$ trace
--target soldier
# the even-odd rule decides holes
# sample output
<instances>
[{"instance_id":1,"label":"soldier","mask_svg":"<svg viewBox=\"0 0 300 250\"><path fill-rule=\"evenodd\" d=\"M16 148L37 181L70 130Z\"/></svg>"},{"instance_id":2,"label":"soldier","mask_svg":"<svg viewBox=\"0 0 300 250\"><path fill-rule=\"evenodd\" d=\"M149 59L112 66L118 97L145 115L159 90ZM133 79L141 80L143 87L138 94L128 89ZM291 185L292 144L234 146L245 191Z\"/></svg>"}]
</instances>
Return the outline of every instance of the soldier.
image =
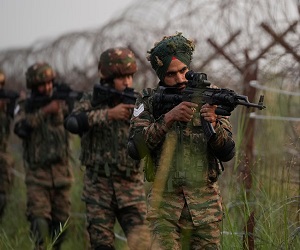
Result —
<instances>
[{"instance_id":1,"label":"soldier","mask_svg":"<svg viewBox=\"0 0 300 250\"><path fill-rule=\"evenodd\" d=\"M8 106L11 100L3 97L4 98L0 98L0 220L3 218L4 212L7 202L7 197L13 183L13 178L12 171L14 164L13 159L7 151L8 142L10 133L10 125L13 118L13 114L9 110ZM0 69L0 91L4 91L3 86L4 88L5 82L5 76L4 72Z\"/></svg>"},{"instance_id":2,"label":"soldier","mask_svg":"<svg viewBox=\"0 0 300 250\"><path fill-rule=\"evenodd\" d=\"M73 132L81 135L81 162L86 168L84 183L83 200L85 200L88 225L87 229L89 233L92 249L101 250L114 250L114 225L117 219L126 236L129 249L146 250L149 241L145 219L146 210L145 197L142 175L139 168L139 162L132 160L127 153L129 122L134 105L126 103L123 98L128 89L132 89L133 75L137 70L137 65L133 52L126 48L111 48L101 53L98 69L100 76L100 84L96 84L92 93L87 92L66 122L66 128Z\"/></svg>"},{"instance_id":3,"label":"soldier","mask_svg":"<svg viewBox=\"0 0 300 250\"><path fill-rule=\"evenodd\" d=\"M64 225L70 216L70 207L71 209L70 194L71 186L73 179L72 167L69 164L69 136L64 127L64 118L70 111L65 102L51 99L53 92L53 81L55 77L55 73L49 64L44 62L37 62L28 68L26 74L26 87L31 90L30 96L18 105L20 108L17 114L14 132L23 140L23 157L26 176L27 198L27 217L30 223L30 228L31 234L35 242L35 249L46 249L46 244L54 240L55 237L59 235L58 239L54 243L54 249L60 249L60 246L65 236L66 231L60 232L60 226ZM38 100L48 100L40 106Z\"/></svg>"},{"instance_id":4,"label":"soldier","mask_svg":"<svg viewBox=\"0 0 300 250\"><path fill-rule=\"evenodd\" d=\"M216 107L206 104L198 108L198 104L184 101L161 114L156 116L157 112L154 97L160 86L175 88L178 93L185 89L187 81L184 75L188 72L194 49L194 43L179 33L175 35L165 37L150 50L148 58L160 81L157 87L153 89L147 88L142 91L142 96L137 99L131 122L128 150L130 156L138 160L146 156L145 171L145 177L152 184L148 198L148 209L147 218L149 222L152 240L151 245L151 250L208 249L220 249L220 232L219 223L222 218L222 203L217 181L220 170L217 158L223 161L229 161L234 155L235 144L232 139L231 126L227 118L215 115ZM202 129L200 121L200 115L213 126L216 134L211 140L207 141Z\"/></svg>"}]
</instances>

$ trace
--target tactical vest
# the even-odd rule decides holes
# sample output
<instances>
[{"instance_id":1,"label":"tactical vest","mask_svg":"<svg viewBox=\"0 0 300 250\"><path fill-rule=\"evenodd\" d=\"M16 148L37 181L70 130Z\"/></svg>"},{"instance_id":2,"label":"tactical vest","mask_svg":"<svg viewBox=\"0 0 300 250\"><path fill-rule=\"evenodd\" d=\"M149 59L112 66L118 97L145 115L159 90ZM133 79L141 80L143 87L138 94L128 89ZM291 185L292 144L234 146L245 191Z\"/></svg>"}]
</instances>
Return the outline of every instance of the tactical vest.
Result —
<instances>
[{"instance_id":1,"label":"tactical vest","mask_svg":"<svg viewBox=\"0 0 300 250\"><path fill-rule=\"evenodd\" d=\"M220 172L218 161L209 150L208 145L201 126L200 115L196 116L195 115L190 123L175 122L163 141L150 154L146 156L145 169L145 176L148 181L153 181L156 173L162 162L164 162L164 158L172 156L168 172L167 180L168 189L172 189L172 187L180 185L197 185L208 180L216 181ZM153 92L149 89L143 91L144 101L148 102L149 112L153 114L152 101ZM163 150L165 142L170 135L172 137L172 143L168 144L168 149ZM161 153L166 151L166 156Z\"/></svg>"},{"instance_id":2,"label":"tactical vest","mask_svg":"<svg viewBox=\"0 0 300 250\"><path fill-rule=\"evenodd\" d=\"M66 162L69 155L68 135L63 125L64 116L61 111L58 115L51 115L43 119L41 119L39 125L32 132L29 139L23 140L24 154L24 158L29 164L29 166L33 167L33 165L41 165L46 167L54 163L62 162Z\"/></svg>"},{"instance_id":3,"label":"tactical vest","mask_svg":"<svg viewBox=\"0 0 300 250\"><path fill-rule=\"evenodd\" d=\"M81 140L81 152L80 159L83 165L87 166L91 166L95 168L99 168L103 169L105 167L107 172L113 168L117 168L122 171L126 171L135 169L139 168L137 162L132 159L128 156L127 150L127 146L129 129L129 121L117 121L104 121L99 125L95 125L82 135Z\"/></svg>"}]
</instances>

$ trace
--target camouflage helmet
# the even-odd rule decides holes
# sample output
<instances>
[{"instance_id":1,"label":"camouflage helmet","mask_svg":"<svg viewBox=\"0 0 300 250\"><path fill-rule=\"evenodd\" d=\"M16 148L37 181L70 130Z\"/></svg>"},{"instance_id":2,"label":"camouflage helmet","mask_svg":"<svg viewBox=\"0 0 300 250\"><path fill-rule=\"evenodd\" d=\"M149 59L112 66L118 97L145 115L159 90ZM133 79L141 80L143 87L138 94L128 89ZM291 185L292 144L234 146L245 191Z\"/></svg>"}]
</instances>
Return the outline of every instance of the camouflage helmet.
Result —
<instances>
[{"instance_id":1,"label":"camouflage helmet","mask_svg":"<svg viewBox=\"0 0 300 250\"><path fill-rule=\"evenodd\" d=\"M37 62L29 67L26 73L26 87L30 89L31 89L38 86L50 81L52 81L55 77L55 73L52 68L48 63L42 62Z\"/></svg>"},{"instance_id":2,"label":"camouflage helmet","mask_svg":"<svg viewBox=\"0 0 300 250\"><path fill-rule=\"evenodd\" d=\"M101 54L98 66L98 68L100 75L101 79L111 79L117 76L119 76L133 74L137 71L137 65L135 57L132 51L127 48L123 48L120 47L116 48L112 48L108 49Z\"/></svg>"},{"instance_id":3,"label":"camouflage helmet","mask_svg":"<svg viewBox=\"0 0 300 250\"><path fill-rule=\"evenodd\" d=\"M0 69L0 85L3 86L5 85L5 76L4 72Z\"/></svg>"}]
</instances>

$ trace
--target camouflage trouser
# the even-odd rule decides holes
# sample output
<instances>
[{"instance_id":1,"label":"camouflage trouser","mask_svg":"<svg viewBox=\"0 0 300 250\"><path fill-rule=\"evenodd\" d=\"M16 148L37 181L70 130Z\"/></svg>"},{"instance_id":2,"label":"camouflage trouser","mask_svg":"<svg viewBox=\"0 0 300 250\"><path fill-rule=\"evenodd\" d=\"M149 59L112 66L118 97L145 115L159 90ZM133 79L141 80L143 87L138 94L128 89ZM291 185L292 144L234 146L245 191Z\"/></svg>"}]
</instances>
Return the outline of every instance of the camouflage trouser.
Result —
<instances>
[{"instance_id":1,"label":"camouflage trouser","mask_svg":"<svg viewBox=\"0 0 300 250\"><path fill-rule=\"evenodd\" d=\"M84 181L84 198L86 205L86 209L88 225L87 229L89 233L92 249L97 249L97 247L104 246L114 248L114 243L115 237L114 230L114 226L117 219L126 236L128 245L131 250L144 250L148 249L149 241L149 233L147 225L145 223L146 203L140 199L143 198L143 193L140 193L142 187L134 187L135 183L131 184L131 192L128 192L124 184L123 197L120 197L115 194L121 191L115 191L113 182L116 181L118 185L126 180L118 180L119 177L111 178L102 177L98 176L95 181L88 177L87 174ZM131 204L120 207L120 200L124 201L124 197L127 202L131 199L136 199L136 201L132 201Z\"/></svg>"},{"instance_id":2,"label":"camouflage trouser","mask_svg":"<svg viewBox=\"0 0 300 250\"><path fill-rule=\"evenodd\" d=\"M151 250L199 250L203 249L208 250L216 250L220 249L220 222L214 222L206 224L199 226L193 226L192 220L188 210L186 203L183 209L182 214L178 222L174 221L167 220L162 218L158 219L149 218L149 223L151 234Z\"/></svg>"},{"instance_id":3,"label":"camouflage trouser","mask_svg":"<svg viewBox=\"0 0 300 250\"><path fill-rule=\"evenodd\" d=\"M1 219L4 213L5 208L7 204L7 197L13 182L12 168L13 168L14 163L12 158L8 154L0 153L0 219Z\"/></svg>"},{"instance_id":4,"label":"camouflage trouser","mask_svg":"<svg viewBox=\"0 0 300 250\"><path fill-rule=\"evenodd\" d=\"M87 215L89 223L88 227L88 231L90 235L91 245L92 249L101 246L108 246L113 247L115 238L114 231L114 226L116 217L126 236L129 249L134 250L147 250L148 248L149 240L148 229L146 225L144 225L139 212L140 209L139 206L134 206L128 207L114 211L113 209L99 208L97 205L87 204Z\"/></svg>"},{"instance_id":5,"label":"camouflage trouser","mask_svg":"<svg viewBox=\"0 0 300 250\"><path fill-rule=\"evenodd\" d=\"M27 217L31 224L31 230L37 226L33 225L37 222L35 221L40 219L44 220L48 227L44 230L46 230L53 235L59 231L60 224L63 226L65 222L66 222L70 215L71 202L70 201L70 192L71 186L62 187L58 188L53 188L32 184L27 184ZM31 233L34 235L42 233L33 230ZM38 245L45 241L45 239L40 239ZM60 243L64 235L63 233L58 242Z\"/></svg>"},{"instance_id":6,"label":"camouflage trouser","mask_svg":"<svg viewBox=\"0 0 300 250\"><path fill-rule=\"evenodd\" d=\"M44 218L50 221L54 221L65 222L69 218L71 205L70 198L70 191L71 187L70 186L58 188L52 188L36 185L30 184L32 185L27 185L27 217L37 217Z\"/></svg>"}]
</instances>

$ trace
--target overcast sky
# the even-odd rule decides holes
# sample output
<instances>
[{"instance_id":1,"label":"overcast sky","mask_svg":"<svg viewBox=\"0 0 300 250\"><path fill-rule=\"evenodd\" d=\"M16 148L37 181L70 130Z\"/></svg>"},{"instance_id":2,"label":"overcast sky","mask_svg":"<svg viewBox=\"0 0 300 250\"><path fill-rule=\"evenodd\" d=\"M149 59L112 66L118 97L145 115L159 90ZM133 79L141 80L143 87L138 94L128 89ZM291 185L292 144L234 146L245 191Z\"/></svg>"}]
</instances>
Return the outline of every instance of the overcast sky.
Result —
<instances>
[{"instance_id":1,"label":"overcast sky","mask_svg":"<svg viewBox=\"0 0 300 250\"><path fill-rule=\"evenodd\" d=\"M0 0L0 50L26 47L31 46L35 42L50 39L54 39L63 34L75 31L90 30L101 26L108 21L115 15L120 14L124 9L137 0Z\"/></svg>"}]
</instances>

